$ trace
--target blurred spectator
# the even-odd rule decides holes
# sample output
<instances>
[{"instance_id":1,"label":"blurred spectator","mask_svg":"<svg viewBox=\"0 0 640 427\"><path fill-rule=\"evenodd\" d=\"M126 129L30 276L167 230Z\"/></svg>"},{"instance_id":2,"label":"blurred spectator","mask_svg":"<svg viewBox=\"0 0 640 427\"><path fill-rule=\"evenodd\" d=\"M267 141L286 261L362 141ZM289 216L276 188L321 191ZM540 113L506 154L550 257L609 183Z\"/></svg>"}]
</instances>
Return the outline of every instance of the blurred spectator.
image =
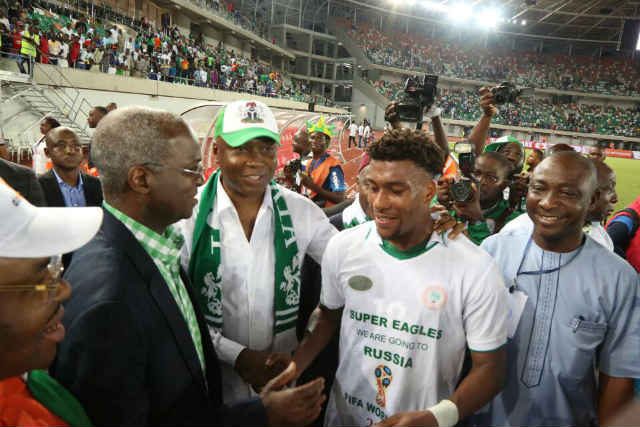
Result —
<instances>
[{"instance_id":1,"label":"blurred spectator","mask_svg":"<svg viewBox=\"0 0 640 427\"><path fill-rule=\"evenodd\" d=\"M40 123L40 130L42 137L31 147L32 155L32 167L37 176L44 173L50 168L49 160L45 152L46 141L45 143L46 134L52 129L59 127L60 123L54 118L50 116L46 116Z\"/></svg>"},{"instance_id":2,"label":"blurred spectator","mask_svg":"<svg viewBox=\"0 0 640 427\"><path fill-rule=\"evenodd\" d=\"M48 207L73 207L102 206L102 189L98 179L81 172L80 165L83 160L82 148L78 136L68 127L59 127L49 132L46 137L46 155L51 158L53 166L51 170L39 177L39 182L44 192Z\"/></svg>"},{"instance_id":3,"label":"blurred spectator","mask_svg":"<svg viewBox=\"0 0 640 427\"><path fill-rule=\"evenodd\" d=\"M46 373L56 354L56 346L66 335L61 323L64 310L61 305L70 297L71 287L61 276L63 270L59 254L74 250L88 242L99 228L102 218L101 209L60 209L36 208L23 199L15 190L0 181L0 210L3 220L0 229L0 327L0 346L3 350L0 354L0 425L6 426L77 425L91 425L91 421L75 397ZM43 230L47 238L43 239Z\"/></svg>"},{"instance_id":4,"label":"blurred spectator","mask_svg":"<svg viewBox=\"0 0 640 427\"><path fill-rule=\"evenodd\" d=\"M108 112L106 108L101 106L94 106L90 111L88 115L87 122L90 128L96 128L98 124L102 119Z\"/></svg>"}]
</instances>

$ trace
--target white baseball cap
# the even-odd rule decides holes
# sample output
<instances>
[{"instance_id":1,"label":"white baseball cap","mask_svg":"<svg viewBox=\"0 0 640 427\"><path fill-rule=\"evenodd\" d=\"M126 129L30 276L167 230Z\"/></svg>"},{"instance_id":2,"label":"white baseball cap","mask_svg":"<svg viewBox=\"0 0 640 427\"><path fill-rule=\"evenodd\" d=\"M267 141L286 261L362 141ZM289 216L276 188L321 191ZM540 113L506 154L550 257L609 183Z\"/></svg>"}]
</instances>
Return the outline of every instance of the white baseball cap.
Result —
<instances>
[{"instance_id":1,"label":"white baseball cap","mask_svg":"<svg viewBox=\"0 0 640 427\"><path fill-rule=\"evenodd\" d=\"M232 147L239 147L253 139L262 137L272 139L278 144L280 144L280 138L276 119L273 113L269 107L260 101L248 100L242 100L229 103L220 109L217 116L214 132L214 138L221 137L226 143Z\"/></svg>"},{"instance_id":2,"label":"white baseball cap","mask_svg":"<svg viewBox=\"0 0 640 427\"><path fill-rule=\"evenodd\" d=\"M17 258L34 258L54 256L74 251L88 242L97 232L102 222L103 213L101 208L97 207L77 208L54 208L36 207L31 204L0 178L0 257Z\"/></svg>"}]
</instances>

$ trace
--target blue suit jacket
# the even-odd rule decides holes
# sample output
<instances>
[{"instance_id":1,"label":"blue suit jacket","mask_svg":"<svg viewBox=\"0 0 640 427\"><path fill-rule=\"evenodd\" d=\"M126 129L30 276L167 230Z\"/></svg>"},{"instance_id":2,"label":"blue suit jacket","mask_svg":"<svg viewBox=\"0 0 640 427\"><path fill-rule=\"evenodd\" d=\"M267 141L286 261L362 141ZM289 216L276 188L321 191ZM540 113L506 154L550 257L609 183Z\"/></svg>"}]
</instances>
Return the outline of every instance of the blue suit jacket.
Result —
<instances>
[{"instance_id":1,"label":"blue suit jacket","mask_svg":"<svg viewBox=\"0 0 640 427\"><path fill-rule=\"evenodd\" d=\"M266 413L259 398L231 407L223 406L219 363L201 312L194 302L194 307L201 332L207 372L203 374L188 327L167 285L149 255L124 225L105 210L101 229L91 242L76 252L64 277L71 283L73 294L65 306L64 324L68 334L59 347L51 373L78 398L95 425L226 425L266 425ZM192 299L193 295L187 276L183 274L183 279Z\"/></svg>"}]
</instances>

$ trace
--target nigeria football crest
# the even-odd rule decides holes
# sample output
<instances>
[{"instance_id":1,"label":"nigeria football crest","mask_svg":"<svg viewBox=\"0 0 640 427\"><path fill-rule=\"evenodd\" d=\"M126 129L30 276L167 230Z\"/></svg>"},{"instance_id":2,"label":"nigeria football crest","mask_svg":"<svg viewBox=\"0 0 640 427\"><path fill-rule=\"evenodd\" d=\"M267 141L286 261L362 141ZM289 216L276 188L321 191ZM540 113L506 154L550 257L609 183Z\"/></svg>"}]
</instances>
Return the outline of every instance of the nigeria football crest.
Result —
<instances>
[{"instance_id":1,"label":"nigeria football crest","mask_svg":"<svg viewBox=\"0 0 640 427\"><path fill-rule=\"evenodd\" d=\"M385 365L378 365L374 371L376 379L377 387L378 391L376 397L376 402L381 408L385 408L386 404L386 390L390 385L393 377L391 369Z\"/></svg>"},{"instance_id":2,"label":"nigeria football crest","mask_svg":"<svg viewBox=\"0 0 640 427\"><path fill-rule=\"evenodd\" d=\"M252 101L248 101L242 109L242 117L244 117L240 120L244 123L264 123L263 116L263 112L261 107L257 105L257 103Z\"/></svg>"}]
</instances>

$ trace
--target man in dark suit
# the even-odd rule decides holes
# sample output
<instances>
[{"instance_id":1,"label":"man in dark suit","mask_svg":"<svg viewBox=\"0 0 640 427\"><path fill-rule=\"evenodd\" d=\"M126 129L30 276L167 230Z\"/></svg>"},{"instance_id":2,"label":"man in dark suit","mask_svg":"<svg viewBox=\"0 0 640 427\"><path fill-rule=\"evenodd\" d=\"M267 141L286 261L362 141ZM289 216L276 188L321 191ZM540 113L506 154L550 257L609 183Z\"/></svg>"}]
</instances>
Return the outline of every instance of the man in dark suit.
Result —
<instances>
[{"instance_id":1,"label":"man in dark suit","mask_svg":"<svg viewBox=\"0 0 640 427\"><path fill-rule=\"evenodd\" d=\"M96 178L81 172L80 165L83 159L82 146L76 133L68 127L59 127L49 131L45 138L46 144L45 153L52 161L53 168L38 178L45 195L47 205L51 207L74 207L101 206L103 198L100 181Z\"/></svg>"},{"instance_id":2,"label":"man in dark suit","mask_svg":"<svg viewBox=\"0 0 640 427\"><path fill-rule=\"evenodd\" d=\"M32 204L36 206L46 206L45 198L35 173L30 169L20 165L11 162L0 157L0 177Z\"/></svg>"},{"instance_id":3,"label":"man in dark suit","mask_svg":"<svg viewBox=\"0 0 640 427\"><path fill-rule=\"evenodd\" d=\"M64 324L68 336L61 344L51 373L81 401L94 425L276 425L307 424L318 416L323 399L323 379L317 379L299 387L276 391L290 381L295 373L295 365L291 365L263 388L259 397L228 407L223 405L219 363L212 345L204 318L194 299L193 290L179 263L181 238L170 225L191 215L198 186L203 183L200 149L184 121L170 113L136 107L116 110L103 119L94 134L93 153L101 174L105 198L105 216L101 230L91 242L76 252L64 277L73 283L73 296L66 305Z\"/></svg>"}]
</instances>

